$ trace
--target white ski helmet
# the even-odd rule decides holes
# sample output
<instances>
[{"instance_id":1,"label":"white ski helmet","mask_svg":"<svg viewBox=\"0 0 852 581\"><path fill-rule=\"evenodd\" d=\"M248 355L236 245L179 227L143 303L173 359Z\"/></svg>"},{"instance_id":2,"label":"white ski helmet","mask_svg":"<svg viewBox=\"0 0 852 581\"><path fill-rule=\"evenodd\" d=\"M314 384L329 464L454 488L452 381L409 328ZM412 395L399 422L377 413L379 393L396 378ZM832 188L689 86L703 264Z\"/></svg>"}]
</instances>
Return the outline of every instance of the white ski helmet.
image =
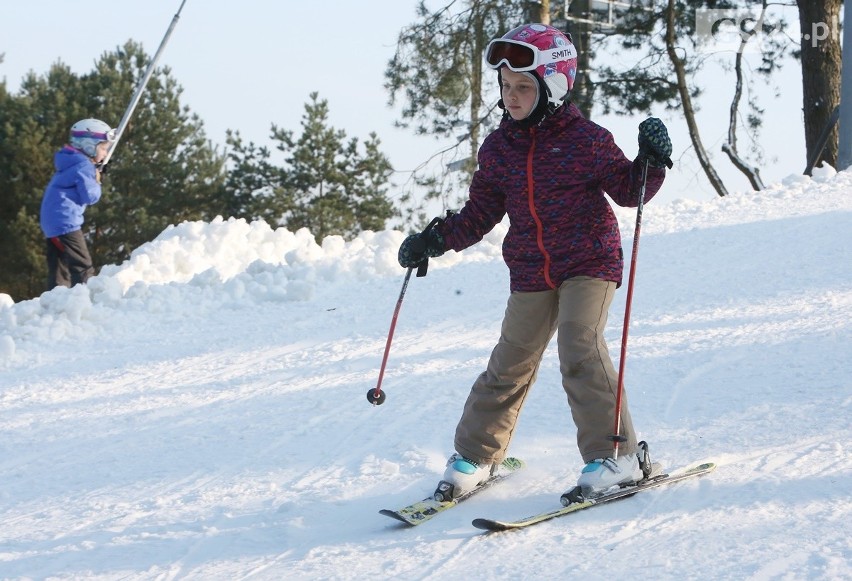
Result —
<instances>
[{"instance_id":1,"label":"white ski helmet","mask_svg":"<svg viewBox=\"0 0 852 581\"><path fill-rule=\"evenodd\" d=\"M71 146L81 151L90 157L95 158L97 145L102 142L111 142L115 140L115 130L104 122L97 119L84 119L72 125L70 132L70 138L69 142Z\"/></svg>"}]
</instances>

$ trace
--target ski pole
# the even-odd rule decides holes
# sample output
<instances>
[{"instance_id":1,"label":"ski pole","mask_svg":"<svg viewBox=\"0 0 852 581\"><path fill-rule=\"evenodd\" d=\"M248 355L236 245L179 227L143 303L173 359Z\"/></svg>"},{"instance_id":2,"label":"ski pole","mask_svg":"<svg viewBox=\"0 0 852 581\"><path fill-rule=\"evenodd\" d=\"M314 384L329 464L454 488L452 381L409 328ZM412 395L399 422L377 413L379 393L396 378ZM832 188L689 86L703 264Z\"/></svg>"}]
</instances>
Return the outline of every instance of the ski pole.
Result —
<instances>
[{"instance_id":1,"label":"ski pole","mask_svg":"<svg viewBox=\"0 0 852 581\"><path fill-rule=\"evenodd\" d=\"M385 393L381 390L381 385L387 362L391 344L397 320L405 293L414 267L408 267L406 275L402 287L393 315L381 365L377 384L375 388L368 391L367 396L368 401L374 405L380 405L385 402L386 397Z\"/></svg>"},{"instance_id":2,"label":"ski pole","mask_svg":"<svg viewBox=\"0 0 852 581\"><path fill-rule=\"evenodd\" d=\"M367 398L370 403L374 405L380 405L385 402L386 397L385 393L381 390L381 386L384 374L396 323L412 272L417 267L417 276L422 277L426 275L428 264L428 258L424 258L419 264L409 267L407 271L393 315L381 365L377 384L375 388L371 388L367 393ZM440 218L434 218L427 226L417 239L412 242L412 252L419 254L425 252L427 245L426 238L430 230L442 220Z\"/></svg>"},{"instance_id":3,"label":"ski pole","mask_svg":"<svg viewBox=\"0 0 852 581\"><path fill-rule=\"evenodd\" d=\"M186 0L182 0L179 8L173 19L152 60L148 66L141 80L132 97L129 105L125 111L123 116L115 133L115 137L106 156L103 161L99 163L100 167L106 166L111 158L126 127L152 74L162 52L176 25Z\"/></svg>"},{"instance_id":4,"label":"ski pole","mask_svg":"<svg viewBox=\"0 0 852 581\"><path fill-rule=\"evenodd\" d=\"M621 425L622 396L624 388L624 377L627 349L627 343L633 291L636 269L643 208L646 190L648 167L648 158L644 160L641 178L641 185L639 197L633 243L631 262L628 284L622 336L618 377L615 416L614 435L610 437L614 444L613 458L618 459L619 444L627 440L626 436L620 435Z\"/></svg>"}]
</instances>

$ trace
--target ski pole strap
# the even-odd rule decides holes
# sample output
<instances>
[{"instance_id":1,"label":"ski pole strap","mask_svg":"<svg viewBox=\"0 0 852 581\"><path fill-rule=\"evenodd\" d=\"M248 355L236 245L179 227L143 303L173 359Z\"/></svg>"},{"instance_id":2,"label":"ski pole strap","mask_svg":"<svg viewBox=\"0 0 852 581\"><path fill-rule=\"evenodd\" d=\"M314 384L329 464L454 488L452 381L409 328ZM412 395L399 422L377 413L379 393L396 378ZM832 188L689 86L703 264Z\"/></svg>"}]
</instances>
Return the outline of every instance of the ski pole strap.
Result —
<instances>
[{"instance_id":1,"label":"ski pole strap","mask_svg":"<svg viewBox=\"0 0 852 581\"><path fill-rule=\"evenodd\" d=\"M411 249L417 252L422 252L426 250L427 242L427 237L430 231L437 225L443 222L443 218L437 217L433 218L420 235L417 241L417 247ZM428 270L428 257L426 257L417 266L417 270L416 277L425 277Z\"/></svg>"}]
</instances>

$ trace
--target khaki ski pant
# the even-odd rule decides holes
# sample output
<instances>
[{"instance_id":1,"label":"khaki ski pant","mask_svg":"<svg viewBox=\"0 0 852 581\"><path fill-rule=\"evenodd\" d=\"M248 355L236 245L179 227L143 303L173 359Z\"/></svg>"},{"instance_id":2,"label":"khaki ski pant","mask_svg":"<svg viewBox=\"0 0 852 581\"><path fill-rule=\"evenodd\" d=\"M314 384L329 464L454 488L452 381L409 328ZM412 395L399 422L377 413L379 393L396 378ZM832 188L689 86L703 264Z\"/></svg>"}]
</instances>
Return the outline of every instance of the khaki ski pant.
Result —
<instances>
[{"instance_id":1,"label":"khaki ski pant","mask_svg":"<svg viewBox=\"0 0 852 581\"><path fill-rule=\"evenodd\" d=\"M512 293L509 298L499 341L492 353L487 368L473 384L455 435L455 450L469 459L482 463L497 463L505 457L523 404L535 379L544 351L556 332L562 382L577 430L577 442L584 462L613 456L613 436L617 389L617 377L604 338L609 307L617 284L589 277L574 277L564 282L557 290ZM620 433L628 439L619 445L619 456L637 452L637 442L625 395L623 392Z\"/></svg>"}]
</instances>

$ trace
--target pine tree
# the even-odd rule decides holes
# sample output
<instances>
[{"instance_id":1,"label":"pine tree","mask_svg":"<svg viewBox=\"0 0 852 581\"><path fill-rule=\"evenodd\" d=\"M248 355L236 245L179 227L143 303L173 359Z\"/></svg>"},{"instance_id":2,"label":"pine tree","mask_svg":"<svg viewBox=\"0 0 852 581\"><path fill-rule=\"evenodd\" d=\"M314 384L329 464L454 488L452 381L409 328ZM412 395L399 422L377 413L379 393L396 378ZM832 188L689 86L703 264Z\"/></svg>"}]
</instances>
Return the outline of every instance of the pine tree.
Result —
<instances>
[{"instance_id":1,"label":"pine tree","mask_svg":"<svg viewBox=\"0 0 852 581\"><path fill-rule=\"evenodd\" d=\"M227 203L244 217L261 218L276 226L282 225L292 230L307 228L319 242L328 235L339 235L350 238L365 230L382 230L388 219L398 214L386 195L392 168L390 162L379 149L381 143L374 132L364 144L363 152L358 138L347 139L345 131L328 126L329 103L312 93L301 122L301 135L272 125L271 138L284 157L283 165L277 167L272 161L270 151L253 143L245 144L238 132L228 132L230 170L227 185Z\"/></svg>"},{"instance_id":2,"label":"pine tree","mask_svg":"<svg viewBox=\"0 0 852 581\"><path fill-rule=\"evenodd\" d=\"M281 197L276 194L281 188L277 186L282 180L281 169L274 166L270 159L271 155L267 147L257 146L253 142L245 143L238 131L229 130L226 135L227 155L229 166L222 202L225 215L244 219L248 221L263 220L271 224L278 224L280 218L288 209L280 203Z\"/></svg>"}]
</instances>

